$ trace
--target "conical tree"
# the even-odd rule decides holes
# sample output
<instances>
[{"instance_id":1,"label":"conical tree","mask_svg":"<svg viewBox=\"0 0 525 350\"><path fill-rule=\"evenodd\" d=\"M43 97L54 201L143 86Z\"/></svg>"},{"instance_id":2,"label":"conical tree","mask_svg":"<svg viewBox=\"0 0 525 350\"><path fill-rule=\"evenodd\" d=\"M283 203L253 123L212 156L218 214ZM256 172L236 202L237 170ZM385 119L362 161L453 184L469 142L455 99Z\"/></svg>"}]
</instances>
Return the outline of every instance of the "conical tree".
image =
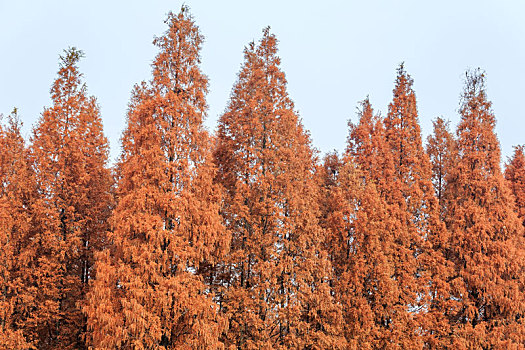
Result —
<instances>
[{"instance_id":1,"label":"conical tree","mask_svg":"<svg viewBox=\"0 0 525 350\"><path fill-rule=\"evenodd\" d=\"M359 115L360 120L357 125L351 124L347 154L352 157L366 175L365 179L377 185L377 190L385 202L387 213L386 225L384 235L391 235L391 241L395 246L391 248L392 256L387 256L393 269L392 279L396 281L397 288L390 295L390 315L385 322L385 330L390 332L390 342L403 347L421 347L425 342L431 346L445 339L447 334L446 320L443 316L443 300L448 300L446 279L447 273L446 262L442 252L446 239L446 233L443 226L439 221L437 202L432 192L431 171L430 162L423 149L417 111L415 94L412 88L413 81L401 65L399 69L394 90L394 97L386 117L382 120L374 116L369 100L364 100Z\"/></svg>"},{"instance_id":2,"label":"conical tree","mask_svg":"<svg viewBox=\"0 0 525 350\"><path fill-rule=\"evenodd\" d=\"M396 281L391 277L394 273L393 260L395 245L392 239L392 235L388 234L389 219L386 205L372 182L365 181L365 173L358 168L352 158L347 154L344 161L339 160L336 154L330 154L325 158L324 167L319 168L323 193L321 222L327 231L326 245L335 274L332 282L336 301L342 305L344 320L344 334L350 349L381 349L391 347L393 336L389 331L388 324L395 309L395 305L392 296L398 293Z\"/></svg>"},{"instance_id":3,"label":"conical tree","mask_svg":"<svg viewBox=\"0 0 525 350\"><path fill-rule=\"evenodd\" d=\"M505 177L515 199L516 209L518 216L522 221L522 222L525 227L525 163L524 146L521 145L514 148L514 152L512 158L509 159L505 169Z\"/></svg>"},{"instance_id":4,"label":"conical tree","mask_svg":"<svg viewBox=\"0 0 525 350\"><path fill-rule=\"evenodd\" d=\"M427 144L426 151L430 159L432 166L432 181L440 209L440 218L444 220L446 209L446 188L447 180L452 170L456 165L457 160L456 143L454 137L449 129L449 122L439 117L433 123L433 134L429 135L427 139Z\"/></svg>"},{"instance_id":5,"label":"conical tree","mask_svg":"<svg viewBox=\"0 0 525 350\"><path fill-rule=\"evenodd\" d=\"M209 136L203 125L207 107L205 97L208 90L208 79L200 70L200 50L203 39L186 6L177 14L169 13L166 21L168 28L164 35L153 40L159 51L153 63L153 79L135 88L129 108L127 126L122 138L122 154L118 166L117 204L111 220L112 230L109 235L112 245L99 259L97 275L86 311L90 333L89 343L95 348L144 349L209 349L222 347L218 340L221 325L212 295L199 272L200 264L216 264L228 241L219 215L220 189L213 184L214 172L212 165Z\"/></svg>"},{"instance_id":6,"label":"conical tree","mask_svg":"<svg viewBox=\"0 0 525 350\"><path fill-rule=\"evenodd\" d=\"M227 345L250 349L261 348L333 348L345 345L340 332L340 311L330 294L328 280L331 276L331 267L321 247L323 232L318 222L319 209L318 205L319 191L314 176L315 160L309 138L293 108L293 104L286 91L286 80L277 55L277 40L267 27L258 45L252 42L244 51L245 59L226 110L219 121L216 161L219 168L218 179L227 190L224 217L232 237L231 252L229 261L230 273L224 282L228 287L221 305L229 320L229 330L224 339Z\"/></svg>"},{"instance_id":7,"label":"conical tree","mask_svg":"<svg viewBox=\"0 0 525 350\"><path fill-rule=\"evenodd\" d=\"M360 108L358 111L359 122L355 124L349 121L349 131L345 156L348 160L352 159L361 169L365 174L365 181L374 183L380 191L387 186L387 184L394 175L394 167L392 154L390 153L386 144L386 138L383 120L379 115L375 115L372 106L368 97L360 103Z\"/></svg>"},{"instance_id":8,"label":"conical tree","mask_svg":"<svg viewBox=\"0 0 525 350\"><path fill-rule=\"evenodd\" d=\"M388 183L389 188L387 199L390 203L399 205L400 213L411 218L413 223L406 227L408 236L404 238L416 245L421 245L416 242L425 237L432 229L431 224L424 217L430 215L434 217L437 208L435 198L432 193L431 172L431 165L422 145L415 93L412 87L413 80L401 64L398 70L393 100L390 104L388 113L383 122L385 127L385 142L388 152L392 155L394 168L393 180Z\"/></svg>"},{"instance_id":9,"label":"conical tree","mask_svg":"<svg viewBox=\"0 0 525 350\"><path fill-rule=\"evenodd\" d=\"M30 338L36 340L38 349L83 348L82 334L85 330L85 319L81 311L81 305L88 288L88 281L92 277L93 253L102 248L110 210L112 177L107 166L108 144L103 132L100 114L95 98L88 96L77 65L83 52L71 47L60 58L60 69L51 90L53 105L45 109L34 130L31 149L31 154L39 195L32 206L36 230L32 241L35 248L34 259L31 263L32 270L35 305L26 322Z\"/></svg>"},{"instance_id":10,"label":"conical tree","mask_svg":"<svg viewBox=\"0 0 525 350\"><path fill-rule=\"evenodd\" d=\"M0 348L7 349L27 349L34 348L25 340L23 327L24 315L32 306L28 299L27 290L24 286L24 277L28 272L25 268L28 256L32 253L29 243L29 237L31 230L31 222L30 207L35 194L35 186L34 177L28 161L28 152L20 131L21 125L15 108L8 118L8 124L4 126L0 124L0 263Z\"/></svg>"},{"instance_id":11,"label":"conical tree","mask_svg":"<svg viewBox=\"0 0 525 350\"><path fill-rule=\"evenodd\" d=\"M397 264L399 278L395 278L401 283L402 298L408 307L409 312L417 321L417 329L421 329L427 346L440 347L448 346L449 327L444 316L458 305L450 296L450 287L447 282L451 272L451 266L446 260L446 253L448 233L439 218L439 206L433 192L431 164L422 144L415 93L413 89L413 80L401 64L398 69L393 100L390 104L388 113L384 120L387 151L392 155L394 167L394 175L384 190L386 202L394 206L391 212L397 220L394 230L395 240L400 246Z\"/></svg>"},{"instance_id":12,"label":"conical tree","mask_svg":"<svg viewBox=\"0 0 525 350\"><path fill-rule=\"evenodd\" d=\"M463 288L458 288L454 296L460 301L461 307L455 315L451 315L451 321L457 334L463 338L461 344L463 348L519 348L519 344L524 345L523 318L525 307L524 299L523 228L513 210L513 200L500 168L500 152L499 143L494 132L495 118L486 94L484 73L478 69L467 73L460 111L461 117L457 132L459 159L447 186L452 195L447 207L447 225L451 233L451 240L449 257L455 264L454 284Z\"/></svg>"}]
</instances>

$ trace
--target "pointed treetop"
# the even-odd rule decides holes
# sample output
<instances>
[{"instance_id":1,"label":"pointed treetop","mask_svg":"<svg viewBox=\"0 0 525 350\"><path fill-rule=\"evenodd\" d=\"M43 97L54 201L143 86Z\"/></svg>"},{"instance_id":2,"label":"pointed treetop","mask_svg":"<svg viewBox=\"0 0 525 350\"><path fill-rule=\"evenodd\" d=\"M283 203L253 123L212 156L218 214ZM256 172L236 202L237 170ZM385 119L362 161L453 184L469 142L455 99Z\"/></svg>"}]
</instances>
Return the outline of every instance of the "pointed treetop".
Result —
<instances>
[{"instance_id":1,"label":"pointed treetop","mask_svg":"<svg viewBox=\"0 0 525 350\"><path fill-rule=\"evenodd\" d=\"M77 67L76 66L80 59L85 57L85 55L83 51L78 49L75 47L69 47L68 49L64 49L63 54L59 56L60 64L60 68L65 68L71 66Z\"/></svg>"},{"instance_id":2,"label":"pointed treetop","mask_svg":"<svg viewBox=\"0 0 525 350\"><path fill-rule=\"evenodd\" d=\"M486 92L486 72L480 68L475 69L470 69L465 72L464 88L460 100L460 113L462 116L462 120L467 115L473 114L476 120L478 119L482 122L488 122L492 128L494 127L496 122L493 112L491 108L492 102L488 100Z\"/></svg>"},{"instance_id":3,"label":"pointed treetop","mask_svg":"<svg viewBox=\"0 0 525 350\"><path fill-rule=\"evenodd\" d=\"M207 76L203 74L199 66L201 62L200 52L204 37L200 32L189 10L188 6L183 5L179 13L176 14L169 12L165 21L168 26L167 30L160 36L154 38L153 43L159 50L152 64L153 76L151 83L155 90L159 92L164 96L176 94L177 98L188 99L197 96L201 101L198 105L199 110L204 111L207 107L204 101L204 96L208 90L208 80Z\"/></svg>"},{"instance_id":4,"label":"pointed treetop","mask_svg":"<svg viewBox=\"0 0 525 350\"><path fill-rule=\"evenodd\" d=\"M402 92L405 92L411 95L414 95L414 92L412 88L413 84L413 79L407 71L406 72L404 61L398 66L397 71L396 82L394 90L394 95L397 96Z\"/></svg>"},{"instance_id":5,"label":"pointed treetop","mask_svg":"<svg viewBox=\"0 0 525 350\"><path fill-rule=\"evenodd\" d=\"M462 95L462 103L470 97L479 96L485 96L485 92L486 86L485 82L486 80L486 74L484 70L479 67L475 69L468 69L465 73L465 88Z\"/></svg>"},{"instance_id":6,"label":"pointed treetop","mask_svg":"<svg viewBox=\"0 0 525 350\"><path fill-rule=\"evenodd\" d=\"M14 106L10 114L6 117L7 123L10 126L21 126L23 125L22 120L21 122L18 112L18 108ZM1 123L4 119L4 116L1 112L0 114L0 121Z\"/></svg>"},{"instance_id":7,"label":"pointed treetop","mask_svg":"<svg viewBox=\"0 0 525 350\"><path fill-rule=\"evenodd\" d=\"M268 60L278 66L280 65L281 61L279 56L277 56L278 48L278 40L275 35L271 31L271 27L267 25L262 31L263 35L260 40L260 44L256 49L258 54L265 59ZM249 49L252 51L255 51L255 43L251 42L249 45Z\"/></svg>"}]
</instances>

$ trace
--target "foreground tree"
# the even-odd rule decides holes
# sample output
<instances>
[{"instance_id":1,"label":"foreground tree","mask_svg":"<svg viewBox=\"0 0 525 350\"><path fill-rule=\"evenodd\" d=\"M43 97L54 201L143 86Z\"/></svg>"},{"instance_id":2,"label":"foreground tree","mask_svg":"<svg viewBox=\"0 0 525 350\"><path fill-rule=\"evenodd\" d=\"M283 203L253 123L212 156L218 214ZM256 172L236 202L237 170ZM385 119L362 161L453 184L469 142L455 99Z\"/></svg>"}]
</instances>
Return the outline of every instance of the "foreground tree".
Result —
<instances>
[{"instance_id":1,"label":"foreground tree","mask_svg":"<svg viewBox=\"0 0 525 350\"><path fill-rule=\"evenodd\" d=\"M387 209L381 220L385 259L392 270L390 277L396 287L389 283L382 284L386 289L377 294L387 296L383 305L387 314L381 324L383 334L392 346L421 348L425 343L429 346L447 346L448 327L443 311L450 307L446 279L449 271L443 252L447 234L439 220L438 206L432 190L430 161L423 150L412 79L400 65L394 90L394 98L384 119L374 116L369 100L362 101L358 124L351 124L347 150L348 162L355 161L365 175L365 180L375 185L383 201L381 206Z\"/></svg>"},{"instance_id":2,"label":"foreground tree","mask_svg":"<svg viewBox=\"0 0 525 350\"><path fill-rule=\"evenodd\" d=\"M341 322L339 306L333 302L328 281L331 276L331 266L321 246L323 231L317 221L319 213L318 201L319 193L314 176L315 161L309 138L293 108L293 104L287 94L285 74L280 70L280 60L277 54L277 40L267 27L259 44L251 43L244 51L245 59L226 110L219 121L216 161L219 168L218 179L228 191L223 216L232 235L231 251L228 262L229 270L223 283L227 286L221 305L223 313L228 316L229 329L223 338L227 345L246 349L305 348L315 347L326 348L344 347L344 342L340 330Z\"/></svg>"},{"instance_id":3,"label":"foreground tree","mask_svg":"<svg viewBox=\"0 0 525 350\"><path fill-rule=\"evenodd\" d=\"M147 349L207 349L223 347L218 341L221 324L213 298L200 273L200 267L216 264L225 249L223 242L227 242L219 214L220 190L212 182L214 175L211 159L210 140L203 124L207 107L205 98L208 88L208 79L200 70L200 49L203 39L186 6L177 14L169 13L166 21L168 30L153 42L160 50L153 63L153 77L149 84L136 85L129 108L127 126L122 139L122 154L118 166L117 204L112 217L111 248L101 255L97 268L97 277L86 308L90 333L89 342L94 348Z\"/></svg>"},{"instance_id":4,"label":"foreground tree","mask_svg":"<svg viewBox=\"0 0 525 350\"><path fill-rule=\"evenodd\" d=\"M51 89L52 107L45 109L34 130L31 149L31 160L35 172L38 194L32 204L34 233L30 239L31 243L28 247L31 260L26 262L26 276L21 277L25 284L27 301L31 303L21 327L29 340L34 341L38 349L83 348L82 334L85 329L85 319L80 311L92 272L93 252L102 248L111 201L110 189L112 180L107 165L108 143L103 133L100 115L95 99L88 96L77 67L83 52L71 47L61 56L58 76Z\"/></svg>"},{"instance_id":5,"label":"foreground tree","mask_svg":"<svg viewBox=\"0 0 525 350\"><path fill-rule=\"evenodd\" d=\"M447 206L447 225L451 233L451 240L449 258L455 263L455 274L450 283L457 287L454 295L461 304L461 308L449 318L456 332L462 339L460 344L462 348L517 348L525 342L523 324L523 317L525 309L524 294L523 228L513 210L513 200L500 168L500 150L498 141L494 132L495 118L486 95L484 74L479 70L467 72L465 86L460 110L461 118L457 133L459 160L448 183L449 191L453 194Z\"/></svg>"},{"instance_id":6,"label":"foreground tree","mask_svg":"<svg viewBox=\"0 0 525 350\"><path fill-rule=\"evenodd\" d=\"M515 199L516 209L518 216L522 221L522 222L525 227L525 163L524 146L516 146L513 155L509 160L505 169L505 177Z\"/></svg>"},{"instance_id":7,"label":"foreground tree","mask_svg":"<svg viewBox=\"0 0 525 350\"><path fill-rule=\"evenodd\" d=\"M35 194L34 177L28 162L28 152L20 132L21 124L15 109L8 119L7 125L0 125L0 267L0 348L7 349L29 349L33 348L24 335L24 316L30 309L27 290L24 286L24 279L27 275L26 262L32 251L28 247L31 230L31 222L30 207Z\"/></svg>"},{"instance_id":8,"label":"foreground tree","mask_svg":"<svg viewBox=\"0 0 525 350\"><path fill-rule=\"evenodd\" d=\"M384 190L386 202L392 206L391 213L397 222L393 229L395 240L399 247L395 262L396 270L396 280L400 282L401 299L414 321L411 335L404 335L408 338L413 337L413 341L419 341L417 335L420 328L423 341L430 347L448 347L448 325L443 315L454 309L455 305L449 294L448 277L451 272L450 267L445 258L447 235L445 228L439 219L439 208L432 189L432 173L430 161L423 148L417 110L415 93L413 89L413 80L401 64L398 70L393 100L389 106L388 113L384 121L385 129L385 140L388 152L392 155L394 167L393 177Z\"/></svg>"}]
</instances>

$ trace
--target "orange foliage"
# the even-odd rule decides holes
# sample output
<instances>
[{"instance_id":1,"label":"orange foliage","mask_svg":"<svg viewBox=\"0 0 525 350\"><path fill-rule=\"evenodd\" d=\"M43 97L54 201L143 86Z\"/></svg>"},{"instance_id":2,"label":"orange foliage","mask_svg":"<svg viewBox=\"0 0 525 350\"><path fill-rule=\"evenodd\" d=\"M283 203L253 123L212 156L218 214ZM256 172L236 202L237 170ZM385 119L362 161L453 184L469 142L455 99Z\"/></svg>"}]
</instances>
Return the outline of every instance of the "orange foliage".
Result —
<instances>
[{"instance_id":1,"label":"orange foliage","mask_svg":"<svg viewBox=\"0 0 525 350\"><path fill-rule=\"evenodd\" d=\"M525 164L524 145L515 147L513 156L509 160L505 170L505 177L513 195L514 195L518 217L522 220L523 225L525 226Z\"/></svg>"},{"instance_id":2,"label":"orange foliage","mask_svg":"<svg viewBox=\"0 0 525 350\"><path fill-rule=\"evenodd\" d=\"M31 296L27 292L26 278L29 271L25 268L32 250L26 248L30 244L31 220L29 208L35 195L35 188L34 175L28 162L28 152L20 131L21 124L15 109L8 119L8 125L4 128L0 124L0 263L0 349L26 349L33 348L31 343L25 337L24 317L32 306Z\"/></svg>"},{"instance_id":3,"label":"orange foliage","mask_svg":"<svg viewBox=\"0 0 525 350\"><path fill-rule=\"evenodd\" d=\"M433 123L433 134L428 136L427 141L427 146L426 150L432 165L432 181L440 209L440 217L444 220L446 209L446 190L447 180L452 170L456 166L457 158L456 142L449 129L449 122L438 117Z\"/></svg>"},{"instance_id":4,"label":"orange foliage","mask_svg":"<svg viewBox=\"0 0 525 350\"><path fill-rule=\"evenodd\" d=\"M211 159L209 136L202 125L207 107L205 97L208 87L207 77L201 73L199 51L203 39L186 8L182 7L179 14L170 13L167 18L168 30L153 42L160 50L153 63L153 77L150 84L143 83L135 88L129 108L127 126L122 139L123 151L118 166L117 204L111 219L110 249L99 256L97 276L85 310L88 318L89 344L95 348L152 349L178 348L197 349L221 348L218 338L222 325L212 293L208 290L199 271L200 263L216 264L225 249L226 238L219 214L220 190L212 182L214 174Z\"/></svg>"},{"instance_id":5,"label":"orange foliage","mask_svg":"<svg viewBox=\"0 0 525 350\"><path fill-rule=\"evenodd\" d=\"M459 160L454 168L447 185L451 194L447 209L446 221L451 234L448 257L455 265L455 272L450 282L454 289L454 297L462 304L457 313L449 315L455 336L459 337L458 344L459 348L517 348L525 343L523 324L523 317L525 309L523 250L523 228L513 210L514 203L500 168L500 152L499 143L494 132L495 118L485 92L485 75L480 70L467 72L465 86L460 110L461 118L457 133Z\"/></svg>"},{"instance_id":6,"label":"orange foliage","mask_svg":"<svg viewBox=\"0 0 525 350\"><path fill-rule=\"evenodd\" d=\"M244 51L245 59L225 113L220 117L216 160L219 170L218 180L227 190L224 212L225 221L232 236L231 252L227 261L229 271L223 284L227 286L221 305L224 314L228 316L229 328L223 338L227 346L250 349L305 348L336 348L345 346L341 334L340 308L333 300L327 279L331 275L329 262L320 245L324 233L318 223L318 188L314 178L315 158L310 146L310 140L293 108L293 104L287 94L285 74L279 68L280 60L277 54L277 40L266 27L258 45L252 42Z\"/></svg>"},{"instance_id":7,"label":"orange foliage","mask_svg":"<svg viewBox=\"0 0 525 350\"><path fill-rule=\"evenodd\" d=\"M380 252L374 251L377 256L367 254L367 259L385 259L392 272L382 285L385 289L379 293L386 298L379 308L375 306L376 317L381 313L387 313L383 318L381 336L389 342L401 347L446 346L448 327L444 315L445 301L449 301L447 285L444 281L450 270L443 253L443 247L446 240L446 230L439 220L436 200L432 192L430 161L423 150L418 120L415 95L412 89L412 80L401 65L398 71L393 101L385 118L374 116L369 99L362 101L358 124L349 123L350 132L345 164L351 164L355 162L364 173L363 179L370 184L374 184L381 198L375 205L383 209L384 213L377 209L352 205L355 209L381 216L376 220L382 224L373 228L382 236L383 247ZM375 347L381 347L380 339L373 341ZM360 196L353 195L355 201L361 203ZM372 228L363 227L364 232ZM342 189L350 186L341 184ZM352 195L345 200L352 200Z\"/></svg>"},{"instance_id":8,"label":"orange foliage","mask_svg":"<svg viewBox=\"0 0 525 350\"><path fill-rule=\"evenodd\" d=\"M45 109L33 133L30 160L35 173L37 192L31 203L32 227L31 236L24 249L25 259L24 270L21 277L23 288L23 297L27 300L21 328L28 339L36 344L39 349L83 348L82 334L85 329L85 319L81 312L81 305L88 288L88 280L92 277L93 253L102 248L110 209L112 179L106 165L107 161L108 145L102 131L101 119L95 99L87 96L86 88L81 79L77 64L82 55L81 51L71 48L61 56L59 74L51 89L52 107Z\"/></svg>"},{"instance_id":9,"label":"orange foliage","mask_svg":"<svg viewBox=\"0 0 525 350\"><path fill-rule=\"evenodd\" d=\"M152 78L135 86L130 100L120 159L112 169L107 168L108 148L96 99L89 96L77 66L83 52L71 47L60 58L60 70L51 90L52 106L44 110L26 147L16 109L0 127L0 349L497 349L524 349L525 340L525 147L516 147L503 175L500 166L500 147L494 131L495 117L485 91L485 76L480 70L467 72L456 139L443 119L437 118L424 152L413 81L402 64L398 69L392 99L385 117L375 113L368 98L360 103L358 123L350 123L346 150L342 156L329 152L321 163L288 93L275 36L266 27L260 40L245 47L243 63L215 136L210 135L203 125L207 111L208 77L202 73L200 52L204 39L185 5L178 14L168 13L166 32L153 40L159 51L152 64Z\"/></svg>"},{"instance_id":10,"label":"orange foliage","mask_svg":"<svg viewBox=\"0 0 525 350\"><path fill-rule=\"evenodd\" d=\"M350 349L376 349L389 347L394 337L391 331L390 324L396 311L392 296L398 292L396 282L392 277L394 270L392 264L395 246L392 235L387 234L389 222L387 207L377 191L375 185L364 181L364 173L357 167L352 159L339 160L336 154L329 154L325 159L324 167L320 168L321 183L323 188L322 223L327 230L326 245L334 270L333 289L337 302L342 305L344 320L344 333Z\"/></svg>"}]
</instances>

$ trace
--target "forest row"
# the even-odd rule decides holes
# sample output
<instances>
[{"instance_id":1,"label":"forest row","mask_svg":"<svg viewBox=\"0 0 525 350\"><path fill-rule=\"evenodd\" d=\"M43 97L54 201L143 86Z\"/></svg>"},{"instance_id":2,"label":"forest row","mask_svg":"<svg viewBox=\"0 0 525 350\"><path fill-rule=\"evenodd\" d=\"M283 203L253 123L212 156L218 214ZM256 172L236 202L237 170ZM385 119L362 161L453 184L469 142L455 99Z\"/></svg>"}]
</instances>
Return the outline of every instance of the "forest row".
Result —
<instances>
[{"instance_id":1,"label":"forest row","mask_svg":"<svg viewBox=\"0 0 525 350\"><path fill-rule=\"evenodd\" d=\"M208 79L200 69L200 50L204 39L187 7L167 15L165 33L153 40L159 51L152 64L151 80L138 83L131 94L118 162L109 166L109 148L96 99L89 95L77 64L84 54L76 48L67 49L60 58L58 74L51 88L52 105L45 108L26 143L16 109L0 125L0 349L525 349L525 149L518 145L502 170L499 142L494 131L496 121L486 92L484 71L467 70L460 102L460 121L454 133L445 119L437 118L428 140L422 140L413 81L403 65L398 66L392 100L384 117L375 112L368 98L359 103L357 124L349 123L346 149L341 154L329 153L320 160L287 92L287 82L278 57L276 37L266 27L260 40L245 46L243 63L216 131L211 135L203 125L207 110Z\"/></svg>"}]
</instances>

